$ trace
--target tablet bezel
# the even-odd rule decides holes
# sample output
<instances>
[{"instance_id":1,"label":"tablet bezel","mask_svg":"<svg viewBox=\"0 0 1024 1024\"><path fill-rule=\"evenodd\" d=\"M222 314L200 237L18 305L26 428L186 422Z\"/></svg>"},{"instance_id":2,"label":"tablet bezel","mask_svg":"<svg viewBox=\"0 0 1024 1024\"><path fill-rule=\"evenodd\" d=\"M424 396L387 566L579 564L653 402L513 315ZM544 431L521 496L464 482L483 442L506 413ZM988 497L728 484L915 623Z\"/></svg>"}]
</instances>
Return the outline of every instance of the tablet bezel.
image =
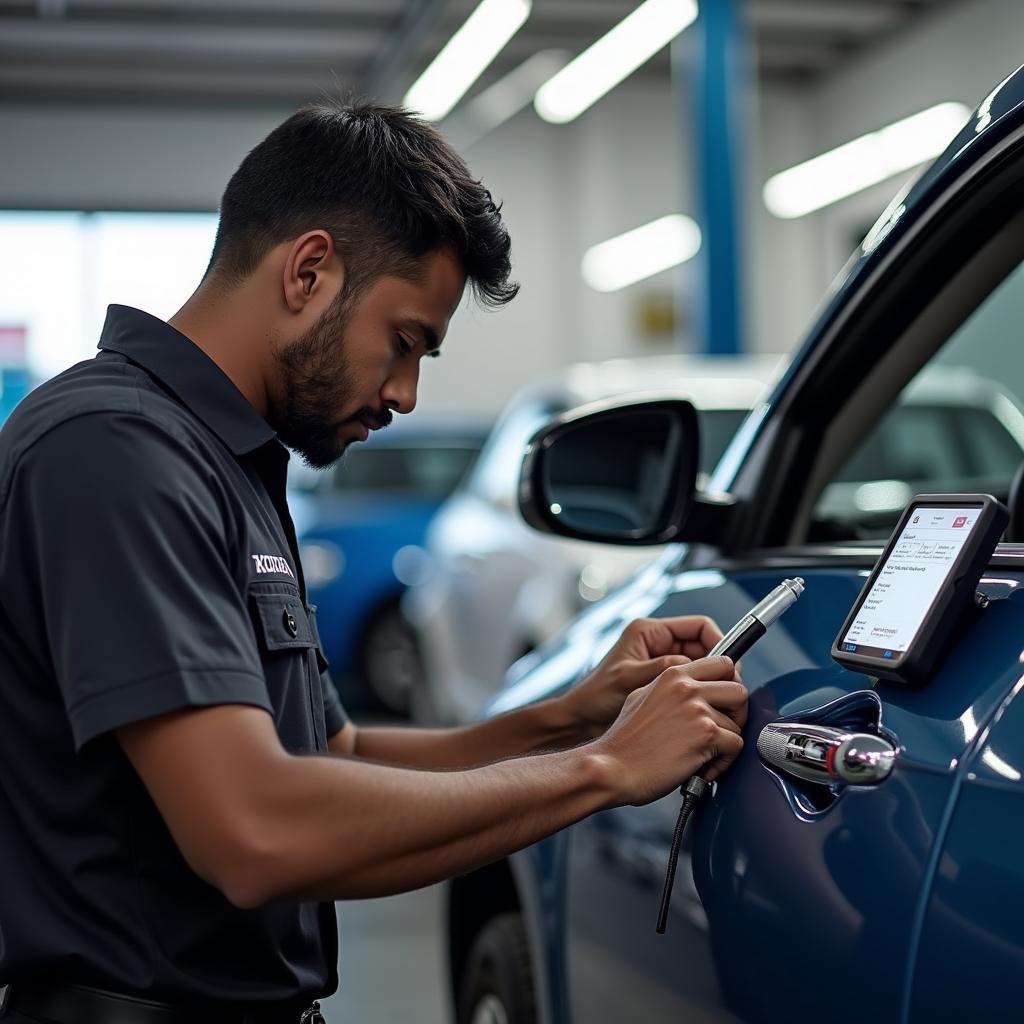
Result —
<instances>
[{"instance_id":1,"label":"tablet bezel","mask_svg":"<svg viewBox=\"0 0 1024 1024\"><path fill-rule=\"evenodd\" d=\"M852 670L885 679L915 685L927 679L949 641L952 628L972 604L978 583L1008 522L1008 512L996 498L987 494L924 494L915 496L907 505L884 550L869 576L832 644L831 655L836 662ZM915 510L926 507L933 508L951 507L979 508L978 520L905 652L895 661L882 657L843 650L842 643Z\"/></svg>"}]
</instances>

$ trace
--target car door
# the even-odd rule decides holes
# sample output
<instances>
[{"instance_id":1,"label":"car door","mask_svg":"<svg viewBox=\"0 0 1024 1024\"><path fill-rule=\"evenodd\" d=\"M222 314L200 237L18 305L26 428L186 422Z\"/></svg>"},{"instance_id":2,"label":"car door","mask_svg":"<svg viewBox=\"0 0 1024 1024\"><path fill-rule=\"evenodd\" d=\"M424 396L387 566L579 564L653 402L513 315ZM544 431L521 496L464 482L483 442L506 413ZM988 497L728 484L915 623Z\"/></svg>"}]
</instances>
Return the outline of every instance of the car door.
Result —
<instances>
[{"instance_id":1,"label":"car door","mask_svg":"<svg viewBox=\"0 0 1024 1024\"><path fill-rule=\"evenodd\" d=\"M906 995L907 1021L915 1023L969 1020L982 1024L996 1024L1024 1005L1019 992L1020 971L1024 970L1024 863L1020 854L1024 840L1024 677L1018 664L1013 690L987 722L966 722L971 735L970 753L957 768L950 811L942 825L933 858L930 889L921 901L921 930L910 952L911 986Z\"/></svg>"},{"instance_id":2,"label":"car door","mask_svg":"<svg viewBox=\"0 0 1024 1024\"><path fill-rule=\"evenodd\" d=\"M787 575L805 578L806 594L742 660L751 699L744 754L696 815L683 855L666 936L654 933L659 890L680 797L676 793L646 808L615 808L572 827L564 876L564 1014L573 1021L771 1021L824 1012L832 1020L894 1021L952 1019L923 979L940 973L962 1000L997 968L982 969L990 945L1001 948L1000 970L1019 963L1021 929L999 898L1020 893L1021 874L1010 853L993 852L1020 835L1010 823L1012 794L997 805L988 783L1004 764L1000 786L1020 787L1021 735L1001 736L1022 716L1007 699L1020 684L1024 617L1024 551L1007 545L995 554L980 586L990 606L960 628L938 670L923 688L910 689L847 671L830 660L829 647L899 515L891 495L930 483L923 461L911 480L895 478L873 445L873 425L921 389L922 374L942 367L961 382L949 415L975 421L977 393L995 394L1015 423L1024 393L1024 365L1017 336L1024 317L1024 239L1018 199L1023 162L1018 129L1007 126L1000 155L925 182L918 210L896 230L884 257L870 255L835 300L769 409L753 421L712 482L740 499L730 542L696 546L621 603L622 616L604 624L596 653L634 615L710 614L726 628ZM779 720L871 730L889 739L898 754L890 776L874 786L822 787L769 767L754 750L762 728ZM986 475L999 498L1009 499L1015 449L992 468L992 445L975 446L963 426L957 440L985 452L958 477L942 459L942 489L967 491L969 482ZM971 897L980 888L993 913L980 930L971 931ZM877 466L878 475L844 491L850 461ZM965 941L974 974L951 982ZM1005 980L990 1019L1008 1019ZM967 863L974 878L961 882L957 869Z\"/></svg>"}]
</instances>

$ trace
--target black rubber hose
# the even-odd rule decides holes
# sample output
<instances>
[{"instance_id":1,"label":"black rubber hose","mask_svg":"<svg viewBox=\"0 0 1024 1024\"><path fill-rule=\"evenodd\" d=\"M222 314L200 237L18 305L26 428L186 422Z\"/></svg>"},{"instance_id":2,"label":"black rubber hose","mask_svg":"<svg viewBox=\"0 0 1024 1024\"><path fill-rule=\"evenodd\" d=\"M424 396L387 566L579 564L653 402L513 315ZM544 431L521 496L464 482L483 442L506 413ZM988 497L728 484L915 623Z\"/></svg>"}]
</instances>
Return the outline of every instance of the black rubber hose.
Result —
<instances>
[{"instance_id":1,"label":"black rubber hose","mask_svg":"<svg viewBox=\"0 0 1024 1024\"><path fill-rule=\"evenodd\" d=\"M712 787L699 776L693 776L680 791L685 795L676 823L671 844L668 863L656 928L657 934L665 934L667 920L682 838L689 816L699 800Z\"/></svg>"}]
</instances>

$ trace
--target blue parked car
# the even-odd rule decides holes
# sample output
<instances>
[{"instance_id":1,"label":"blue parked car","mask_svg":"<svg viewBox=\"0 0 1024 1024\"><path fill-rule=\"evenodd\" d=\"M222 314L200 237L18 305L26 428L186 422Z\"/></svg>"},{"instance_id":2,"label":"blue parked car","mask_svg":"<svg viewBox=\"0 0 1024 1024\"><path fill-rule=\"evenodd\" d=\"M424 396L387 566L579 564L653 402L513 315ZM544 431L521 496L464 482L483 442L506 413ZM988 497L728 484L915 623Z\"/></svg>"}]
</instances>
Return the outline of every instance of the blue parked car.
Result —
<instances>
[{"instance_id":1,"label":"blue parked car","mask_svg":"<svg viewBox=\"0 0 1024 1024\"><path fill-rule=\"evenodd\" d=\"M750 703L743 755L696 812L684 842L666 935L654 930L679 796L599 813L528 850L450 883L448 901L451 986L461 1022L610 1024L672 1021L999 1022L1024 1020L1024 506L1020 411L1024 384L1024 71L1018 71L990 94L942 157L889 207L848 265L782 382L740 429L701 496L663 557L575 621L563 635L517 664L488 712L494 715L564 690L599 660L631 618L708 613L727 629L785 577L804 577L807 592L742 660ZM993 493L1011 508L1011 522L979 585L990 606L957 633L932 677L915 689L847 670L830 657L830 646L899 517L908 480L929 479L932 491ZM762 760L755 741L766 725L784 719L887 736L896 754L890 774L871 785L809 782ZM975 414L970 400L944 418L907 416L895 432L882 426L925 374L957 380L964 396L975 393L1007 412L1000 420ZM896 460L905 467L897 480L867 472ZM593 481L577 466L577 486ZM596 536L580 522L575 536Z\"/></svg>"},{"instance_id":2,"label":"blue parked car","mask_svg":"<svg viewBox=\"0 0 1024 1024\"><path fill-rule=\"evenodd\" d=\"M354 707L376 701L393 711L408 712L410 694L420 674L415 639L398 606L407 585L417 582L426 562L421 545L431 517L468 471L487 436L487 426L478 422L427 422L399 421L349 449L339 464L320 474L293 463L290 500L310 602L317 606L317 623L324 653L344 703Z\"/></svg>"}]
</instances>

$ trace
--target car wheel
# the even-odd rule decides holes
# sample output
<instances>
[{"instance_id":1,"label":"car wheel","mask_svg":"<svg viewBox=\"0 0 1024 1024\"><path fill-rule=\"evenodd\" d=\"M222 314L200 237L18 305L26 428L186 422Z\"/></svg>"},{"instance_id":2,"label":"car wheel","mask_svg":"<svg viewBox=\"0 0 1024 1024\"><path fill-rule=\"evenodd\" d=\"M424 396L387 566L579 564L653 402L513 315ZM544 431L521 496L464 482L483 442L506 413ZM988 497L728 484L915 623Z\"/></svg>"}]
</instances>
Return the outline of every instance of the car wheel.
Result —
<instances>
[{"instance_id":1,"label":"car wheel","mask_svg":"<svg viewBox=\"0 0 1024 1024\"><path fill-rule=\"evenodd\" d=\"M422 679L421 661L414 632L397 605L390 605L374 616L365 630L361 656L361 675L372 695L389 710L405 714L409 713L411 693Z\"/></svg>"},{"instance_id":2,"label":"car wheel","mask_svg":"<svg viewBox=\"0 0 1024 1024\"><path fill-rule=\"evenodd\" d=\"M458 1017L459 1024L535 1024L537 1017L533 979L526 933L521 914L505 913L494 918L480 932L471 950L463 978Z\"/></svg>"}]
</instances>

